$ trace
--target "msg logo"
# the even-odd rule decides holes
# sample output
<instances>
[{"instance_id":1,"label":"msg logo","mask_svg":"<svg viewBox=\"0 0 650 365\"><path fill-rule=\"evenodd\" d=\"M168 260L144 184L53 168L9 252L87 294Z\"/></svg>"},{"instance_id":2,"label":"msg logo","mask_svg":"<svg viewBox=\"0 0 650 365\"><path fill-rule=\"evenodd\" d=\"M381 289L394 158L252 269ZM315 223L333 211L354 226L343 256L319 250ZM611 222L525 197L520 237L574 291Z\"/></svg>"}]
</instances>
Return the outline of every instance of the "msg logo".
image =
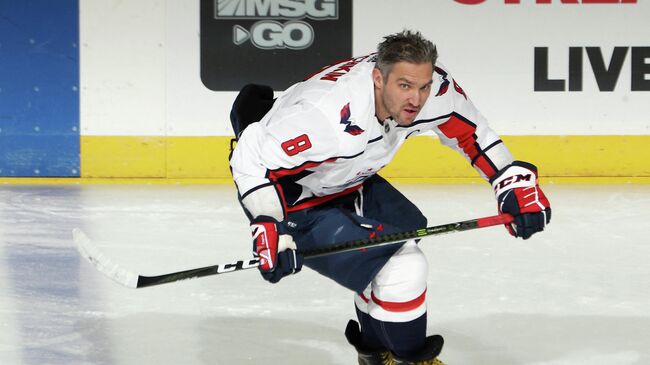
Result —
<instances>
[{"instance_id":1,"label":"msg logo","mask_svg":"<svg viewBox=\"0 0 650 365\"><path fill-rule=\"evenodd\" d=\"M314 28L304 18L316 21L334 19L338 19L338 0L215 0L214 7L214 18L218 20L250 20L261 19L248 29L240 24L233 25L233 41L234 45L240 45L249 40L256 47L263 50L276 49L287 49L298 50L308 48L314 41L315 35ZM283 23L277 20L288 20Z\"/></svg>"}]
</instances>

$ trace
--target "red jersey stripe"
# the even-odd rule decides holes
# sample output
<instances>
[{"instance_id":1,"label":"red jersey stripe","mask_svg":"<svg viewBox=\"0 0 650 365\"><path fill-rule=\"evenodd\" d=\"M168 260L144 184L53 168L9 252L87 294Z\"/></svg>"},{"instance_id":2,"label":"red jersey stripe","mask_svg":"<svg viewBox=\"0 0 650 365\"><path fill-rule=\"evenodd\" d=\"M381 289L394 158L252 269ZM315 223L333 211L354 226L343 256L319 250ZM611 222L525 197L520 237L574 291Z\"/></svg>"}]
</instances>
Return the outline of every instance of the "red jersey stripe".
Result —
<instances>
[{"instance_id":1,"label":"red jersey stripe","mask_svg":"<svg viewBox=\"0 0 650 365\"><path fill-rule=\"evenodd\" d=\"M461 119L455 115L451 115L449 120L439 126L439 128L447 138L456 139L460 148L465 152L472 161L478 154L477 142L475 133L476 131L476 125L470 122Z\"/></svg>"},{"instance_id":2,"label":"red jersey stripe","mask_svg":"<svg viewBox=\"0 0 650 365\"><path fill-rule=\"evenodd\" d=\"M324 203L334 199L351 193L359 189L363 185L359 183L359 185L351 187L342 191L341 192L325 196L312 198L302 203L293 206L287 207L288 212L298 211L304 209L310 208Z\"/></svg>"},{"instance_id":3,"label":"red jersey stripe","mask_svg":"<svg viewBox=\"0 0 650 365\"><path fill-rule=\"evenodd\" d=\"M449 119L449 120L439 126L439 128L446 137L452 139L456 139L459 146L469 158L472 161L474 161L473 165L481 171L487 178L494 176L496 172L488 160L486 156L476 157L482 152L477 141L476 130L476 125L456 115L452 114Z\"/></svg>"}]
</instances>

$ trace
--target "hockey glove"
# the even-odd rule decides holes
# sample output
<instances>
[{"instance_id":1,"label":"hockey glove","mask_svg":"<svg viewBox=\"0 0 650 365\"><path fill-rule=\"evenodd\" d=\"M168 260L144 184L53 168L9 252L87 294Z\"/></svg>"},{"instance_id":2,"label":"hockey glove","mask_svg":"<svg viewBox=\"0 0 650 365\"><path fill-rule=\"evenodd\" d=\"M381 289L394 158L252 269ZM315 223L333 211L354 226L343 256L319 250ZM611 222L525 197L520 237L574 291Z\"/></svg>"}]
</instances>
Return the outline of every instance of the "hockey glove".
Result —
<instances>
[{"instance_id":1,"label":"hockey glove","mask_svg":"<svg viewBox=\"0 0 650 365\"><path fill-rule=\"evenodd\" d=\"M515 160L513 163L505 167L495 176L490 181L494 189L498 204L499 213L510 213L514 218L514 222L505 226L513 236L527 239L537 232L543 231L546 224L550 223L551 215L550 203L538 185L537 167L529 163Z\"/></svg>"},{"instance_id":2,"label":"hockey glove","mask_svg":"<svg viewBox=\"0 0 650 365\"><path fill-rule=\"evenodd\" d=\"M259 258L260 262L259 269L264 279L272 283L276 283L285 276L299 272L302 267L303 259L302 255L297 252L295 243L290 235L284 231L284 227L271 217L265 216L260 216L251 222L251 230L253 238L253 255Z\"/></svg>"}]
</instances>

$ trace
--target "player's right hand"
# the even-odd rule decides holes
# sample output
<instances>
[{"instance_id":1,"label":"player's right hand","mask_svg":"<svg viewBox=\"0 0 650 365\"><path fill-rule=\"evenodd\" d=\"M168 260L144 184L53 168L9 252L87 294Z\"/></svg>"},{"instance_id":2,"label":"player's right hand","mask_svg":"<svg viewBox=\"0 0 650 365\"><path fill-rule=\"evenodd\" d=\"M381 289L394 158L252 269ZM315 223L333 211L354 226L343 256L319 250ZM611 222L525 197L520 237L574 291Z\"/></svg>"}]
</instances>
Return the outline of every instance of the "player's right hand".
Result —
<instances>
[{"instance_id":1,"label":"player's right hand","mask_svg":"<svg viewBox=\"0 0 650 365\"><path fill-rule=\"evenodd\" d=\"M537 232L543 231L546 225L550 223L551 215L551 209L549 201L539 186L538 181L537 168L532 164L521 161L515 161L503 169L491 180L498 202L499 213L509 213L515 218L512 224L506 226L511 235L527 239Z\"/></svg>"},{"instance_id":2,"label":"player's right hand","mask_svg":"<svg viewBox=\"0 0 650 365\"><path fill-rule=\"evenodd\" d=\"M272 283L276 283L285 276L300 272L303 262L303 256L297 250L295 243L290 235L284 231L284 227L271 217L265 216L260 216L253 220L250 226L253 239L253 255L259 258L260 264L258 267L264 279Z\"/></svg>"}]
</instances>

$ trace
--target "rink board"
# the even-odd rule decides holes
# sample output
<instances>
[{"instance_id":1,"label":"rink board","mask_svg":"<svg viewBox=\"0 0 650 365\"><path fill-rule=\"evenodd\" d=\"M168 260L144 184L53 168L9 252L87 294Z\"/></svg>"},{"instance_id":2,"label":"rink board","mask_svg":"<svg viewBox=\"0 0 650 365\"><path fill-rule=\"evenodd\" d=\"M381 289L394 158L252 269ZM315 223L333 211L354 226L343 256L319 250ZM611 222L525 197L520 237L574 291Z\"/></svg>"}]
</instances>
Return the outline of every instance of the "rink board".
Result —
<instances>
[{"instance_id":1,"label":"rink board","mask_svg":"<svg viewBox=\"0 0 650 365\"><path fill-rule=\"evenodd\" d=\"M220 136L208 137L122 137L82 136L82 178L167 178L172 179L195 178L230 179L228 160L229 137ZM502 138L517 159L531 161L539 167L541 176L564 177L650 177L650 136L644 135L629 136L503 136ZM409 139L399 152L394 161L382 171L382 175L392 178L419 178L424 179L447 178L472 178L478 176L461 155L441 144L434 137L420 136Z\"/></svg>"},{"instance_id":2,"label":"rink board","mask_svg":"<svg viewBox=\"0 0 650 365\"><path fill-rule=\"evenodd\" d=\"M30 0L3 13L0 23L0 52L11 57L0 57L0 175L7 181L17 176L79 177L83 179L202 179L231 181L227 160L231 130L228 116L236 91L216 91L206 85L200 75L216 71L214 63L201 61L209 42L202 42L201 19L239 30L253 22L207 17L201 3L216 4L218 0L190 1L156 0L129 1L67 0L55 6L44 0ZM650 48L647 23L650 3L638 1L570 2L440 1L413 0L413 7L377 7L373 0L354 1L351 31L343 35L346 46L351 41L353 55L371 53L383 35L408 27L419 30L438 45L441 63L450 68L451 74L510 147L516 158L537 163L542 177L629 180L650 177L648 103L650 88ZM393 162L381 172L390 178L429 181L440 179L477 179L477 175L459 155L427 137L410 139ZM254 45L252 40L236 43L229 32L223 32L224 55ZM336 20L315 20L306 15L299 20L314 24L316 37L328 32L317 27ZM254 60L264 65L278 50L261 51ZM261 81L250 77L248 65L236 81L242 83ZM271 14L253 21L268 24L280 21ZM466 25L483 32L479 43ZM281 0L267 0L253 3L280 4ZM45 18L32 26L24 22ZM445 15L430 21L432 13ZM323 56L322 65L333 61ZM338 0L325 2L338 7ZM78 8L78 22L73 21ZM60 79L47 79L56 74Z\"/></svg>"},{"instance_id":3,"label":"rink board","mask_svg":"<svg viewBox=\"0 0 650 365\"><path fill-rule=\"evenodd\" d=\"M60 176L79 177L79 138L80 132L79 101L79 52L78 1L72 0L55 2L44 0L32 0L0 5L0 176Z\"/></svg>"}]
</instances>

